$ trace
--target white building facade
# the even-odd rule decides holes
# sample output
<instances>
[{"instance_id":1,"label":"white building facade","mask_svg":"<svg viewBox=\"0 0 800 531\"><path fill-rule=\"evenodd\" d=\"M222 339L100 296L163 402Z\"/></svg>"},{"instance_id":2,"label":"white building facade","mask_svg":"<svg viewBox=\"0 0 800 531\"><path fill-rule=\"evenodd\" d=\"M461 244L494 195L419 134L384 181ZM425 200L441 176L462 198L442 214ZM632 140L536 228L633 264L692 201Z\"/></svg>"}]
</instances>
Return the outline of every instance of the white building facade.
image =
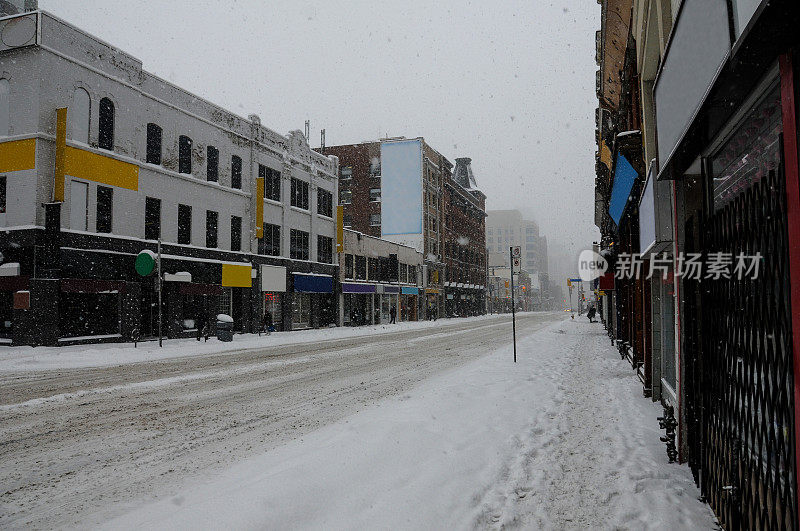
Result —
<instances>
[{"instance_id":1,"label":"white building facade","mask_svg":"<svg viewBox=\"0 0 800 531\"><path fill-rule=\"evenodd\" d=\"M143 249L156 250L160 238L165 273L190 272L192 282L164 283L164 335L182 336L216 313L231 313L239 330L257 329L266 311L281 330L319 326L335 321L335 211L332 200L337 196L337 159L313 152L299 130L283 136L261 125L257 115L244 119L143 70L139 60L45 12L37 11L0 19L0 35L14 34L0 45L0 229L8 236L0 245L7 271L0 279L1 340L32 344L57 344L79 337L134 339L154 335L155 280L137 276L133 266L136 254ZM66 141L59 152L58 108L66 108ZM38 330L34 322L50 324L46 331ZM64 189L59 191L59 165ZM85 317L86 307L98 309Z\"/></svg>"}]
</instances>

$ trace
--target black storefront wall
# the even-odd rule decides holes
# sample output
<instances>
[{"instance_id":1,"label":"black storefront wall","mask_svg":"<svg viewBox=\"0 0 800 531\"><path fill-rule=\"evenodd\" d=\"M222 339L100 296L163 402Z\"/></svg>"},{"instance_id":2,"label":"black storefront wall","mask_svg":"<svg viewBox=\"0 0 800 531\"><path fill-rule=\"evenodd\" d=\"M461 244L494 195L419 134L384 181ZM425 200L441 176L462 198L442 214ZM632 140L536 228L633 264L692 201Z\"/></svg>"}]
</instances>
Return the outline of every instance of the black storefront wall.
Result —
<instances>
[{"instance_id":1,"label":"black storefront wall","mask_svg":"<svg viewBox=\"0 0 800 531\"><path fill-rule=\"evenodd\" d=\"M714 190L709 182L725 164L702 164L706 185L702 219L694 219L702 252L759 252L771 258L759 281L717 281L699 290L687 285L682 297L683 344L682 365L686 412L691 433L688 456L698 482L725 528L797 528L796 444L794 415L791 347L792 341L788 304L785 300L788 284L786 249L784 166L765 167L764 174L729 194L724 190ZM738 120L737 113L748 111L746 101L772 71L777 79L777 57L800 45L797 29L800 18L800 6L797 2L773 1L762 3L740 39L736 41L667 162L661 159L660 179L680 179L700 154L714 156L712 145L723 130ZM659 128L664 113L656 93ZM678 227L690 226L692 218L678 219ZM687 332L701 336L695 340L686 337Z\"/></svg>"}]
</instances>

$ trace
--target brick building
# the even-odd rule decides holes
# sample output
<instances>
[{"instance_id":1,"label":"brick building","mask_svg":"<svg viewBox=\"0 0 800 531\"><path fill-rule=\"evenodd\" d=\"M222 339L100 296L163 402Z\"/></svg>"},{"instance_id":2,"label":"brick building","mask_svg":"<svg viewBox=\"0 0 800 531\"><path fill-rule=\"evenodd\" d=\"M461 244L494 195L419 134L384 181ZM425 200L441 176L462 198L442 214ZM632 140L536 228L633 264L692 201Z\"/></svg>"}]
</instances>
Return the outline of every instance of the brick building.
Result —
<instances>
[{"instance_id":1,"label":"brick building","mask_svg":"<svg viewBox=\"0 0 800 531\"><path fill-rule=\"evenodd\" d=\"M340 162L339 179L339 204L343 206L343 223L347 228L414 248L424 256L425 313L443 315L445 311L444 270L443 252L445 244L443 230L444 188L445 182L452 182L452 163L429 145L421 137L410 139L399 137L355 144L324 147L324 155L338 157Z\"/></svg>"},{"instance_id":2,"label":"brick building","mask_svg":"<svg viewBox=\"0 0 800 531\"><path fill-rule=\"evenodd\" d=\"M447 315L472 315L485 313L486 301L485 295L487 265L485 195L478 189L471 167L471 158L457 158L453 173L444 179L444 223L443 227L445 272L445 310Z\"/></svg>"}]
</instances>

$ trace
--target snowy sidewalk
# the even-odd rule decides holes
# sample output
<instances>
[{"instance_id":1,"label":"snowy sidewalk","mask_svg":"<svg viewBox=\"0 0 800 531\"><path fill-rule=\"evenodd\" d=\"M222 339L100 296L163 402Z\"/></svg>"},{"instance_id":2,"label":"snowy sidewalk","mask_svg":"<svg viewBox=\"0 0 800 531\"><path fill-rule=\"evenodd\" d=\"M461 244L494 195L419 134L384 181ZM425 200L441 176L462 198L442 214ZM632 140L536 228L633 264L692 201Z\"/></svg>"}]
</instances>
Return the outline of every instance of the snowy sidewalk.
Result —
<instances>
[{"instance_id":1,"label":"snowy sidewalk","mask_svg":"<svg viewBox=\"0 0 800 531\"><path fill-rule=\"evenodd\" d=\"M223 475L127 514L106 525L111 528L318 529L387 528L398 529L448 529L518 527L533 529L596 528L662 529L714 527L711 511L701 502L687 467L668 463L656 420L661 410L642 396L640 384L626 363L611 348L600 324L565 320L521 339L515 366L509 344L466 366L429 380L407 393L228 469Z\"/></svg>"}]
</instances>

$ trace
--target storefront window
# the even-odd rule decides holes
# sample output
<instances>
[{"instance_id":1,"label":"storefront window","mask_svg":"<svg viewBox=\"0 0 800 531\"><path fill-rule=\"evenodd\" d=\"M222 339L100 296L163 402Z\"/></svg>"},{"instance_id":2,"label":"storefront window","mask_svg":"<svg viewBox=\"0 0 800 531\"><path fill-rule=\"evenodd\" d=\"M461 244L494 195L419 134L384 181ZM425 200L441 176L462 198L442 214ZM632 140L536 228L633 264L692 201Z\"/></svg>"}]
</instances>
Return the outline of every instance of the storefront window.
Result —
<instances>
[{"instance_id":1,"label":"storefront window","mask_svg":"<svg viewBox=\"0 0 800 531\"><path fill-rule=\"evenodd\" d=\"M223 288L223 292L219 299L218 312L219 314L223 314L231 316L233 315L232 308L232 288ZM217 316L212 316L215 318Z\"/></svg>"},{"instance_id":2,"label":"storefront window","mask_svg":"<svg viewBox=\"0 0 800 531\"><path fill-rule=\"evenodd\" d=\"M268 313L271 318L272 326L277 330L281 330L282 317L281 312L281 294L277 292L264 292L264 299L263 314L265 317Z\"/></svg>"},{"instance_id":3,"label":"storefront window","mask_svg":"<svg viewBox=\"0 0 800 531\"><path fill-rule=\"evenodd\" d=\"M776 171L780 163L781 151L780 141L782 130L782 119L779 90L777 85L770 90L753 106L752 110L740 123L731 137L712 158L714 209L719 210L752 185L758 182L771 171Z\"/></svg>"},{"instance_id":4,"label":"storefront window","mask_svg":"<svg viewBox=\"0 0 800 531\"><path fill-rule=\"evenodd\" d=\"M120 330L120 317L119 313L120 297L118 293L61 293L59 308L59 327L62 337L86 337L118 334Z\"/></svg>"},{"instance_id":5,"label":"storefront window","mask_svg":"<svg viewBox=\"0 0 800 531\"><path fill-rule=\"evenodd\" d=\"M292 299L292 329L307 328L310 326L310 302L311 296L307 293L294 293Z\"/></svg>"}]
</instances>

